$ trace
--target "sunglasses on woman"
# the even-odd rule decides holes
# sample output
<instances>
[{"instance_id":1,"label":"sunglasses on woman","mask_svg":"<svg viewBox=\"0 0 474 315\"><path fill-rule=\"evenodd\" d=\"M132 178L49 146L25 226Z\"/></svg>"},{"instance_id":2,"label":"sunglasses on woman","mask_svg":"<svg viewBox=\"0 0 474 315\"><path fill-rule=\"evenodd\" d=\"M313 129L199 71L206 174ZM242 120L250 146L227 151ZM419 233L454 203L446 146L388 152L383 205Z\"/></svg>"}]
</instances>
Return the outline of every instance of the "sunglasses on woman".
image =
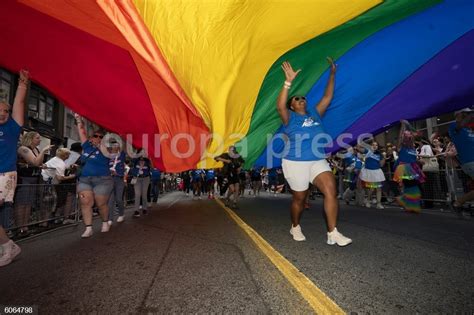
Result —
<instances>
[{"instance_id":1,"label":"sunglasses on woman","mask_svg":"<svg viewBox=\"0 0 474 315\"><path fill-rule=\"evenodd\" d=\"M293 98L295 101L299 101L302 100L306 101L306 97L302 96L297 96Z\"/></svg>"},{"instance_id":2,"label":"sunglasses on woman","mask_svg":"<svg viewBox=\"0 0 474 315\"><path fill-rule=\"evenodd\" d=\"M102 135L95 134L91 137L96 138L104 139L102 138L105 136Z\"/></svg>"}]
</instances>

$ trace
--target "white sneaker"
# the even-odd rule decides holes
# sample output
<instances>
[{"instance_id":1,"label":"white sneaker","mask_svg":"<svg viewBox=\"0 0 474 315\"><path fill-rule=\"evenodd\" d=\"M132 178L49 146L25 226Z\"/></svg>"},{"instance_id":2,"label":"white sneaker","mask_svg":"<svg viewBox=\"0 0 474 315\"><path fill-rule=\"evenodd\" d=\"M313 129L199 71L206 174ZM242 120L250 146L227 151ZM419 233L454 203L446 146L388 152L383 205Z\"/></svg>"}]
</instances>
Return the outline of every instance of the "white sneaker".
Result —
<instances>
[{"instance_id":1,"label":"white sneaker","mask_svg":"<svg viewBox=\"0 0 474 315\"><path fill-rule=\"evenodd\" d=\"M93 232L92 227L86 227L86 228L85 232L81 235L81 238L87 238L92 236L93 234Z\"/></svg>"},{"instance_id":2,"label":"white sneaker","mask_svg":"<svg viewBox=\"0 0 474 315\"><path fill-rule=\"evenodd\" d=\"M10 241L3 245L0 245L1 249L0 263L0 267L5 266L11 263L15 257L21 253L21 251L20 247L10 240Z\"/></svg>"},{"instance_id":3,"label":"white sneaker","mask_svg":"<svg viewBox=\"0 0 474 315\"><path fill-rule=\"evenodd\" d=\"M378 203L376 207L378 209L384 209L384 206L380 203Z\"/></svg>"},{"instance_id":4,"label":"white sneaker","mask_svg":"<svg viewBox=\"0 0 474 315\"><path fill-rule=\"evenodd\" d=\"M290 233L295 241L305 241L306 239L301 230L300 224L295 227L291 226Z\"/></svg>"},{"instance_id":5,"label":"white sneaker","mask_svg":"<svg viewBox=\"0 0 474 315\"><path fill-rule=\"evenodd\" d=\"M11 253L10 253L12 260L21 253L21 248L15 243L11 240L9 242L11 247L10 248Z\"/></svg>"},{"instance_id":6,"label":"white sneaker","mask_svg":"<svg viewBox=\"0 0 474 315\"><path fill-rule=\"evenodd\" d=\"M368 201L365 202L365 207L370 208L371 208L371 203Z\"/></svg>"},{"instance_id":7,"label":"white sneaker","mask_svg":"<svg viewBox=\"0 0 474 315\"><path fill-rule=\"evenodd\" d=\"M351 239L346 237L340 233L338 231L336 227L332 232L328 232L327 235L327 244L329 245L333 245L337 244L339 246L344 246L348 245L352 243L352 241Z\"/></svg>"},{"instance_id":8,"label":"white sneaker","mask_svg":"<svg viewBox=\"0 0 474 315\"><path fill-rule=\"evenodd\" d=\"M101 232L104 233L108 232L110 229L110 224L109 226L108 222L103 222L102 225Z\"/></svg>"},{"instance_id":9,"label":"white sneaker","mask_svg":"<svg viewBox=\"0 0 474 315\"><path fill-rule=\"evenodd\" d=\"M110 227L113 223L113 222L114 221L110 220L107 222Z\"/></svg>"},{"instance_id":10,"label":"white sneaker","mask_svg":"<svg viewBox=\"0 0 474 315\"><path fill-rule=\"evenodd\" d=\"M120 216L117 218L117 222L120 223L124 221L124 216Z\"/></svg>"},{"instance_id":11,"label":"white sneaker","mask_svg":"<svg viewBox=\"0 0 474 315\"><path fill-rule=\"evenodd\" d=\"M0 267L5 266L11 263L12 262L11 253L6 251L4 248L2 248L0 254Z\"/></svg>"}]
</instances>

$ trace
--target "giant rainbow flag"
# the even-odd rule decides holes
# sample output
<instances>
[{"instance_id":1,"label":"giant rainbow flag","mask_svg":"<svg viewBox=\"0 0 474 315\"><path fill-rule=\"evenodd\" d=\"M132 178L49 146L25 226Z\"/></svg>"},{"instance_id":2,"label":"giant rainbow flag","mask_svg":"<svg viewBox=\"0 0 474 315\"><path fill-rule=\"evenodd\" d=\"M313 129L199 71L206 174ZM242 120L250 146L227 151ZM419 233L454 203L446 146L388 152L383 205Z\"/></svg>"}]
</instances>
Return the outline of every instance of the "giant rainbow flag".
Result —
<instances>
[{"instance_id":1,"label":"giant rainbow flag","mask_svg":"<svg viewBox=\"0 0 474 315\"><path fill-rule=\"evenodd\" d=\"M276 151L281 144L270 140L281 131L281 122L276 110L276 99L284 80L280 65L286 59L302 71L293 84L292 94L306 94L310 104L318 101L324 90L328 74L327 55L336 58L338 66L334 98L323 120L327 132L334 138L346 133L356 137L362 133L382 131L401 119L419 119L474 105L474 0L364 0L350 1L328 0L133 0L1 0L0 5L0 66L16 71L22 68L29 68L33 80L45 87L76 112L123 136L129 135L136 146L146 146L149 155L160 169L172 172L201 167L209 168L219 166L212 158L234 144L243 149L246 165L277 163L267 152Z\"/></svg>"}]
</instances>

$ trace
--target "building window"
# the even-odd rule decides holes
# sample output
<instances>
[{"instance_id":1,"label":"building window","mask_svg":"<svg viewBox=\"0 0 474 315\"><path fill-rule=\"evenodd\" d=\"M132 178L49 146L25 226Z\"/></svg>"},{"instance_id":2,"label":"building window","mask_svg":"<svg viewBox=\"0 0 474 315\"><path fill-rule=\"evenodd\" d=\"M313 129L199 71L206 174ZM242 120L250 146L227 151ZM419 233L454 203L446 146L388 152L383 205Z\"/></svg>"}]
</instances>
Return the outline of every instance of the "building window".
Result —
<instances>
[{"instance_id":1,"label":"building window","mask_svg":"<svg viewBox=\"0 0 474 315\"><path fill-rule=\"evenodd\" d=\"M5 71L0 69L0 101L6 102L7 103L12 103L11 96L12 98L11 91L13 79L13 75Z\"/></svg>"},{"instance_id":2,"label":"building window","mask_svg":"<svg viewBox=\"0 0 474 315\"><path fill-rule=\"evenodd\" d=\"M66 111L66 118L65 133L65 137L69 138L70 139L76 140L80 139L77 131L77 127L75 124L75 119L73 113L73 112L68 109Z\"/></svg>"},{"instance_id":3,"label":"building window","mask_svg":"<svg viewBox=\"0 0 474 315\"><path fill-rule=\"evenodd\" d=\"M45 91L33 85L30 90L28 101L28 116L36 119L40 121L49 125L53 125L54 117L54 113L55 99L49 94Z\"/></svg>"}]
</instances>

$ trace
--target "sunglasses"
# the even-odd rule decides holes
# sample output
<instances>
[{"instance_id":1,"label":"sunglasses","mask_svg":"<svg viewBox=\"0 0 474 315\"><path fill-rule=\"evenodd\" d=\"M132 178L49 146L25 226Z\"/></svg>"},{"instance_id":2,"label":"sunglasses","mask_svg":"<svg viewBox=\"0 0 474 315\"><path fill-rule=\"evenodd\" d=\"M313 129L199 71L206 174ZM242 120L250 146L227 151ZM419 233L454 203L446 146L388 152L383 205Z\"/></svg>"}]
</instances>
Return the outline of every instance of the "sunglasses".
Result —
<instances>
[{"instance_id":1,"label":"sunglasses","mask_svg":"<svg viewBox=\"0 0 474 315\"><path fill-rule=\"evenodd\" d=\"M306 101L306 97L302 96L298 96L293 98L296 102L297 101L303 100Z\"/></svg>"},{"instance_id":2,"label":"sunglasses","mask_svg":"<svg viewBox=\"0 0 474 315\"><path fill-rule=\"evenodd\" d=\"M105 137L102 135L95 134L91 137L95 138L99 138L102 139Z\"/></svg>"}]
</instances>

